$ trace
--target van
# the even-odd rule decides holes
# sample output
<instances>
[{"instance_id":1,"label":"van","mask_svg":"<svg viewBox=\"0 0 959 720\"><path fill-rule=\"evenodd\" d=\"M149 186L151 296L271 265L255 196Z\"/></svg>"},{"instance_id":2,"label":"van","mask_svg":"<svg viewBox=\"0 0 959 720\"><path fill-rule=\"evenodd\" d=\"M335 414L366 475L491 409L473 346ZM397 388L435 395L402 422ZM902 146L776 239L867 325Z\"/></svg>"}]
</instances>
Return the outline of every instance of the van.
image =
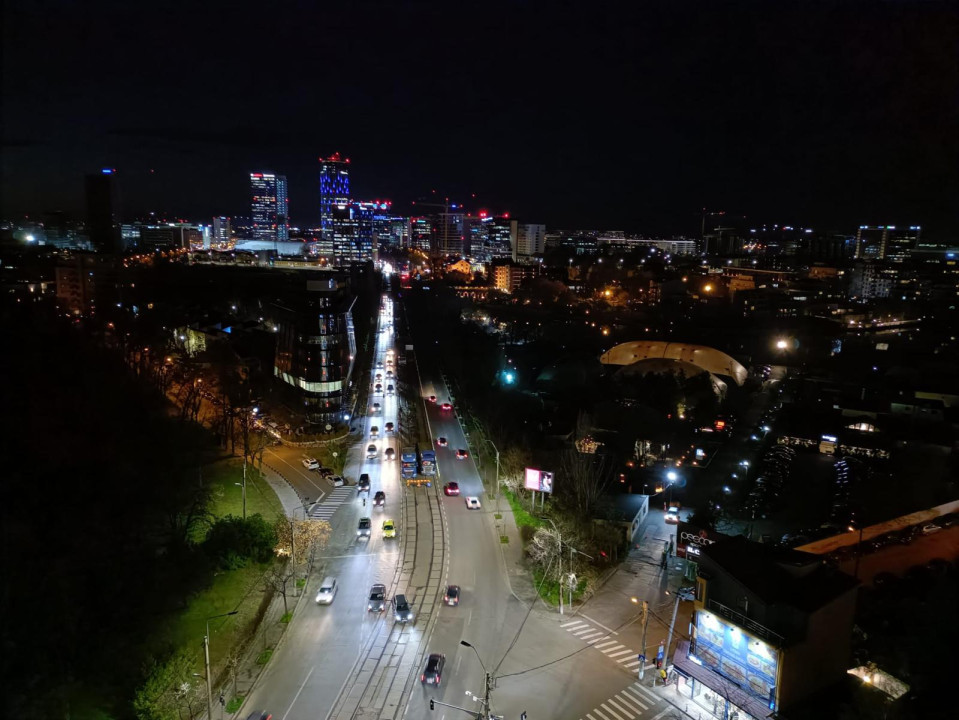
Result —
<instances>
[{"instance_id":1,"label":"van","mask_svg":"<svg viewBox=\"0 0 959 720\"><path fill-rule=\"evenodd\" d=\"M321 583L316 598L316 603L328 605L332 603L338 589L336 578L328 575Z\"/></svg>"}]
</instances>

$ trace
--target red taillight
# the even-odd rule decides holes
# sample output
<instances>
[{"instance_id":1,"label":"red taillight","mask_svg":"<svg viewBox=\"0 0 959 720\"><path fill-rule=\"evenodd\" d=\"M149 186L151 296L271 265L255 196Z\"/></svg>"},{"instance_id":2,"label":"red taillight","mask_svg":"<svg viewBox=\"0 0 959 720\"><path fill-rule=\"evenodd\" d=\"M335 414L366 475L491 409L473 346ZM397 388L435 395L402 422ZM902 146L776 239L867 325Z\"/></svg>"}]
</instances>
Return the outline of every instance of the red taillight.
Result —
<instances>
[{"instance_id":1,"label":"red taillight","mask_svg":"<svg viewBox=\"0 0 959 720\"><path fill-rule=\"evenodd\" d=\"M421 675L421 682L425 682L426 679L425 674L423 675Z\"/></svg>"}]
</instances>

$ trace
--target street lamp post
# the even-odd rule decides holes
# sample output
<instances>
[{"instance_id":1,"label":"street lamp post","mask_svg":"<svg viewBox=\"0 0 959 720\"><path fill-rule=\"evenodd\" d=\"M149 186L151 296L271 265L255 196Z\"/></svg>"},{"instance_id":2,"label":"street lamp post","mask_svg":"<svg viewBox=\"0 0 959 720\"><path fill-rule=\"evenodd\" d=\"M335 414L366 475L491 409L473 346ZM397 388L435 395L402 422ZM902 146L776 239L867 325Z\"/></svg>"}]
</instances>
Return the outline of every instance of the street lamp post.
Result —
<instances>
[{"instance_id":1,"label":"street lamp post","mask_svg":"<svg viewBox=\"0 0 959 720\"><path fill-rule=\"evenodd\" d=\"M562 585L562 543L561 534L553 520L547 517L545 519L549 521L557 535L559 547L559 551L557 555L559 566L558 572L559 582L559 614L564 615Z\"/></svg>"},{"instance_id":2,"label":"street lamp post","mask_svg":"<svg viewBox=\"0 0 959 720\"><path fill-rule=\"evenodd\" d=\"M862 552L862 546L864 526L860 523L858 529L858 539L856 550L856 555L854 573L854 578L858 581L858 574ZM856 526L851 524L848 528L849 531L854 532L857 530Z\"/></svg>"},{"instance_id":3,"label":"street lamp post","mask_svg":"<svg viewBox=\"0 0 959 720\"><path fill-rule=\"evenodd\" d=\"M490 715L490 695L492 687L492 677L486 668L475 647L470 643L464 640L460 640L460 645L467 647L473 650L484 672L485 677L484 694L483 700L481 701L484 707L484 713L488 718Z\"/></svg>"},{"instance_id":4,"label":"street lamp post","mask_svg":"<svg viewBox=\"0 0 959 720\"><path fill-rule=\"evenodd\" d=\"M691 587L679 588L675 593L676 597L666 643L664 656L662 664L663 669L667 668L668 662L669 650L677 616L679 603L682 600L692 600L694 596L694 589ZM668 590L666 594L671 594Z\"/></svg>"},{"instance_id":5,"label":"street lamp post","mask_svg":"<svg viewBox=\"0 0 959 720\"><path fill-rule=\"evenodd\" d=\"M207 690L207 694L208 716L209 720L213 720L212 687L212 683L210 657L209 651L210 641L210 635L209 624L210 620L236 615L239 611L233 611L222 614L208 617L206 620L206 633L204 637L204 649L205 671Z\"/></svg>"},{"instance_id":6,"label":"street lamp post","mask_svg":"<svg viewBox=\"0 0 959 720\"><path fill-rule=\"evenodd\" d=\"M642 605L643 632L642 637L642 645L639 660L638 679L643 681L645 673L647 638L648 618L649 620L648 602L644 600L640 601L635 597L630 597L632 603Z\"/></svg>"}]
</instances>

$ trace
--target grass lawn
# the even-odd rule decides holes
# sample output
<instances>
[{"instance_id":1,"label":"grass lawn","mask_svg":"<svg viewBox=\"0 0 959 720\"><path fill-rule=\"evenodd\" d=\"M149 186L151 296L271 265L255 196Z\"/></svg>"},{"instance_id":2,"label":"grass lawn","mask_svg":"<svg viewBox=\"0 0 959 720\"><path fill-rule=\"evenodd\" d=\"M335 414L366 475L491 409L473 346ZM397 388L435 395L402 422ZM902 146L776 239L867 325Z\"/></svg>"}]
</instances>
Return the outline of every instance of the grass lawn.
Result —
<instances>
[{"instance_id":1,"label":"grass lawn","mask_svg":"<svg viewBox=\"0 0 959 720\"><path fill-rule=\"evenodd\" d=\"M243 464L240 458L227 458L204 467L204 478L212 484L212 501L210 509L214 517L221 518L230 515L243 517L242 490L236 483L242 483L243 473ZM282 506L273 491L257 469L251 464L247 465L247 516L259 513L270 522L279 513L283 513Z\"/></svg>"},{"instance_id":2,"label":"grass lawn","mask_svg":"<svg viewBox=\"0 0 959 720\"><path fill-rule=\"evenodd\" d=\"M532 516L522 505L520 501L513 492L503 487L502 494L507 498L513 513L517 527L528 526L536 528L546 526L547 523L539 518Z\"/></svg>"}]
</instances>

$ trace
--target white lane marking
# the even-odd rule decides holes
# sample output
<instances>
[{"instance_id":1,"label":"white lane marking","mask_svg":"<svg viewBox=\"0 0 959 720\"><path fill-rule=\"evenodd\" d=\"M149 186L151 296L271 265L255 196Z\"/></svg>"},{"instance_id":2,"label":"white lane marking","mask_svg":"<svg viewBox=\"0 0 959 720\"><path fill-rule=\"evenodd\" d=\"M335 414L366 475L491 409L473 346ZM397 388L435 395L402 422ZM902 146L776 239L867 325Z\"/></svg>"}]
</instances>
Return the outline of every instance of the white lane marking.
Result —
<instances>
[{"instance_id":1,"label":"white lane marking","mask_svg":"<svg viewBox=\"0 0 959 720\"><path fill-rule=\"evenodd\" d=\"M293 699L291 703L286 712L281 720L286 720L287 717L292 709L293 706L302 692L305 686L315 669L315 665L311 667L311 668Z\"/></svg>"},{"instance_id":2,"label":"white lane marking","mask_svg":"<svg viewBox=\"0 0 959 720\"><path fill-rule=\"evenodd\" d=\"M638 665L640 661L634 660L630 660L630 656L626 656L619 659L617 662L622 663L627 663L627 661L633 664Z\"/></svg>"},{"instance_id":3,"label":"white lane marking","mask_svg":"<svg viewBox=\"0 0 959 720\"><path fill-rule=\"evenodd\" d=\"M634 695L648 703L648 699L638 694L633 688L635 685L634 686L628 687L624 693L624 695L632 699L635 703L639 705L645 710L649 709L647 705L639 699L634 698Z\"/></svg>"},{"instance_id":4,"label":"white lane marking","mask_svg":"<svg viewBox=\"0 0 959 720\"><path fill-rule=\"evenodd\" d=\"M651 692L644 687L638 684L634 684L633 687L635 687L642 692L642 694L648 697L653 703L659 703L659 698Z\"/></svg>"},{"instance_id":5,"label":"white lane marking","mask_svg":"<svg viewBox=\"0 0 959 720\"><path fill-rule=\"evenodd\" d=\"M618 704L614 698L609 698L607 702L624 714L628 716L631 720L635 720L635 716L636 717L624 703L621 706L622 700Z\"/></svg>"},{"instance_id":6,"label":"white lane marking","mask_svg":"<svg viewBox=\"0 0 959 720\"><path fill-rule=\"evenodd\" d=\"M609 647L601 651L605 654L609 654L607 653L626 648L622 645L617 643L614 647Z\"/></svg>"},{"instance_id":7,"label":"white lane marking","mask_svg":"<svg viewBox=\"0 0 959 720\"><path fill-rule=\"evenodd\" d=\"M632 653L632 650L627 649L625 650L616 652L606 653L608 657L612 658L630 654Z\"/></svg>"},{"instance_id":8,"label":"white lane marking","mask_svg":"<svg viewBox=\"0 0 959 720\"><path fill-rule=\"evenodd\" d=\"M592 711L594 712L601 718L604 720L610 720L598 709L600 708L596 708Z\"/></svg>"},{"instance_id":9,"label":"white lane marking","mask_svg":"<svg viewBox=\"0 0 959 720\"><path fill-rule=\"evenodd\" d=\"M610 708L604 703L600 706L618 720L624 720L621 716Z\"/></svg>"},{"instance_id":10,"label":"white lane marking","mask_svg":"<svg viewBox=\"0 0 959 720\"><path fill-rule=\"evenodd\" d=\"M614 635L618 635L618 633L610 628L585 615L582 615L585 619L606 630Z\"/></svg>"},{"instance_id":11,"label":"white lane marking","mask_svg":"<svg viewBox=\"0 0 959 720\"><path fill-rule=\"evenodd\" d=\"M579 636L586 634L590 634L595 630L587 625L586 627L573 631L572 630L572 634Z\"/></svg>"},{"instance_id":12,"label":"white lane marking","mask_svg":"<svg viewBox=\"0 0 959 720\"><path fill-rule=\"evenodd\" d=\"M581 621L572 621L560 625L561 628L565 628L569 626L572 626L581 624Z\"/></svg>"},{"instance_id":13,"label":"white lane marking","mask_svg":"<svg viewBox=\"0 0 959 720\"><path fill-rule=\"evenodd\" d=\"M662 711L658 714L651 719L653 720L657 720L667 713L671 711L668 707L667 709Z\"/></svg>"},{"instance_id":14,"label":"white lane marking","mask_svg":"<svg viewBox=\"0 0 959 720\"><path fill-rule=\"evenodd\" d=\"M640 663L638 660L632 660L628 663L625 663L625 667L629 668L638 667Z\"/></svg>"},{"instance_id":15,"label":"white lane marking","mask_svg":"<svg viewBox=\"0 0 959 720\"><path fill-rule=\"evenodd\" d=\"M603 631L596 631L580 636L580 639L585 640L591 640L593 642L597 640L597 639L606 635Z\"/></svg>"},{"instance_id":16,"label":"white lane marking","mask_svg":"<svg viewBox=\"0 0 959 720\"><path fill-rule=\"evenodd\" d=\"M596 644L593 646L597 649L601 649L605 647L607 648L612 645L619 645L615 640L610 640L605 642Z\"/></svg>"}]
</instances>

